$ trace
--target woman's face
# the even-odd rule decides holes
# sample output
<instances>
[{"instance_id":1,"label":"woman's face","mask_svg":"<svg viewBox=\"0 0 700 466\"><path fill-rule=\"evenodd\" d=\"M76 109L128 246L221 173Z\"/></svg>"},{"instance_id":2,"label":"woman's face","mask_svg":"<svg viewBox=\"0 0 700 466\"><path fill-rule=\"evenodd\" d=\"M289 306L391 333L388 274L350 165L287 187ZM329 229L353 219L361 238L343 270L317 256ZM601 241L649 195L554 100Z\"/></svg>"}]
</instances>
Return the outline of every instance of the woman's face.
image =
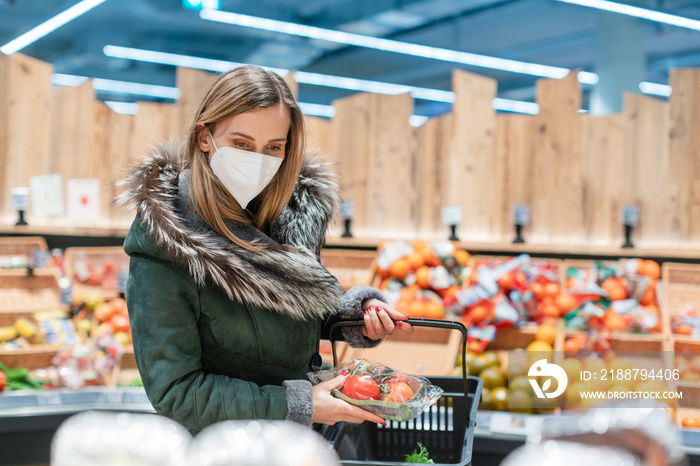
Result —
<instances>
[{"instance_id":1,"label":"woman's face","mask_svg":"<svg viewBox=\"0 0 700 466\"><path fill-rule=\"evenodd\" d=\"M287 139L290 127L290 111L285 105L281 104L273 107L253 109L226 119L217 125L212 135L215 144L217 148L226 146L276 157L284 158ZM199 144L201 150L213 156L215 150L208 133L205 129L200 133Z\"/></svg>"}]
</instances>

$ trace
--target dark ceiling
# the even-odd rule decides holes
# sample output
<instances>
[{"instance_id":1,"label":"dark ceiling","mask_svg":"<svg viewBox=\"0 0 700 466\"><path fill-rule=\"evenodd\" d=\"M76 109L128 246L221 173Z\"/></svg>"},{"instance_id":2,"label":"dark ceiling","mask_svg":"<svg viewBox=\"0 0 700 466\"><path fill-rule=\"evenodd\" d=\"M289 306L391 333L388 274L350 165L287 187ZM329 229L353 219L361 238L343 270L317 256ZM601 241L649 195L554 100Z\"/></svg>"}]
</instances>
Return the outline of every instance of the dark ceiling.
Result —
<instances>
[{"instance_id":1,"label":"dark ceiling","mask_svg":"<svg viewBox=\"0 0 700 466\"><path fill-rule=\"evenodd\" d=\"M203 20L197 11L184 8L181 0L107 0L94 9L25 48L20 52L53 64L56 73L170 86L175 86L175 69L171 66L108 57L102 52L105 45L114 45L274 67L437 89L449 90L451 69L459 68L495 78L498 82L499 97L533 101L536 77L338 44ZM596 72L600 50L599 21L601 14L597 10L550 0L269 0L221 0L221 10L448 49L561 67ZM646 53L646 81L667 84L669 67L700 66L700 32L636 19L643 25L645 39L638 45ZM76 3L78 0L0 0L0 46ZM700 19L700 2L688 0L654 0L634 4L690 18ZM327 105L352 91L309 85L299 85L300 101ZM426 115L444 112L447 105L418 100L416 112ZM133 100L133 96L98 94L98 99ZM584 86L584 107L591 87Z\"/></svg>"}]
</instances>

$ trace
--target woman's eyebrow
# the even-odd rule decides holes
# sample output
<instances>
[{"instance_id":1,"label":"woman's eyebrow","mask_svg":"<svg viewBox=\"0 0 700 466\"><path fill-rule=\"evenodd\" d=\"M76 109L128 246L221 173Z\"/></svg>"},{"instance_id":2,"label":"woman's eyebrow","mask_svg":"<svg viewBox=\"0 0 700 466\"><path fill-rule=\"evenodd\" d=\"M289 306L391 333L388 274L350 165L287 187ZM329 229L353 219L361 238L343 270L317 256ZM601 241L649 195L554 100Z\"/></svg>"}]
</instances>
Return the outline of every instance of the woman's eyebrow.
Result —
<instances>
[{"instance_id":1,"label":"woman's eyebrow","mask_svg":"<svg viewBox=\"0 0 700 466\"><path fill-rule=\"evenodd\" d=\"M227 133L230 135L236 135L255 141L255 138L244 133L234 131L234 132Z\"/></svg>"},{"instance_id":2,"label":"woman's eyebrow","mask_svg":"<svg viewBox=\"0 0 700 466\"><path fill-rule=\"evenodd\" d=\"M288 138L284 137L282 138L271 139L269 142L286 142Z\"/></svg>"}]
</instances>

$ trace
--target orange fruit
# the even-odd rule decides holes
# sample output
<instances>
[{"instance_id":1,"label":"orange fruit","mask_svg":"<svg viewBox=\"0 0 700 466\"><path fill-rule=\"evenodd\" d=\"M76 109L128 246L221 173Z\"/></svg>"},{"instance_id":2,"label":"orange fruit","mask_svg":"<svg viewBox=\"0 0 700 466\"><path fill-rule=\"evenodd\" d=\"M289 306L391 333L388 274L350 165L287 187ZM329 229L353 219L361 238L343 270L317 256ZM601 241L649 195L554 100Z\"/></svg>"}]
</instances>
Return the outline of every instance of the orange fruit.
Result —
<instances>
[{"instance_id":1,"label":"orange fruit","mask_svg":"<svg viewBox=\"0 0 700 466\"><path fill-rule=\"evenodd\" d=\"M627 330L628 324L626 320L611 308L608 308L603 317L603 325L608 328L612 330Z\"/></svg>"},{"instance_id":2,"label":"orange fruit","mask_svg":"<svg viewBox=\"0 0 700 466\"><path fill-rule=\"evenodd\" d=\"M416 284L405 287L400 290L400 300L406 300L410 302L415 300L416 294L421 288Z\"/></svg>"},{"instance_id":3,"label":"orange fruit","mask_svg":"<svg viewBox=\"0 0 700 466\"><path fill-rule=\"evenodd\" d=\"M555 297L561 293L561 287L558 283L554 282L549 282L544 285L544 294L546 295Z\"/></svg>"},{"instance_id":4,"label":"orange fruit","mask_svg":"<svg viewBox=\"0 0 700 466\"><path fill-rule=\"evenodd\" d=\"M700 428L700 418L688 416L689 417L684 417L681 422L681 425L686 428L690 428L695 429Z\"/></svg>"},{"instance_id":5,"label":"orange fruit","mask_svg":"<svg viewBox=\"0 0 700 466\"><path fill-rule=\"evenodd\" d=\"M674 333L679 334L687 335L691 335L693 330L693 327L687 324L680 324L674 331Z\"/></svg>"},{"instance_id":6,"label":"orange fruit","mask_svg":"<svg viewBox=\"0 0 700 466\"><path fill-rule=\"evenodd\" d=\"M415 273L416 277L416 284L420 287L424 289L429 289L430 287L429 277L430 273L430 267L423 265L417 269Z\"/></svg>"},{"instance_id":7,"label":"orange fruit","mask_svg":"<svg viewBox=\"0 0 700 466\"><path fill-rule=\"evenodd\" d=\"M568 279L567 277L566 288L567 289L574 289L576 285L576 282L574 278L570 277Z\"/></svg>"},{"instance_id":8,"label":"orange fruit","mask_svg":"<svg viewBox=\"0 0 700 466\"><path fill-rule=\"evenodd\" d=\"M410 301L403 299L399 299L395 305L395 309L399 312L405 315L408 315L410 310Z\"/></svg>"},{"instance_id":9,"label":"orange fruit","mask_svg":"<svg viewBox=\"0 0 700 466\"><path fill-rule=\"evenodd\" d=\"M564 352L567 357L572 357L578 354L582 348L584 342L579 338L568 338L564 343Z\"/></svg>"},{"instance_id":10,"label":"orange fruit","mask_svg":"<svg viewBox=\"0 0 700 466\"><path fill-rule=\"evenodd\" d=\"M578 303L576 297L570 294L559 294L555 299L555 303L560 310L563 315L567 313L576 308Z\"/></svg>"},{"instance_id":11,"label":"orange fruit","mask_svg":"<svg viewBox=\"0 0 700 466\"><path fill-rule=\"evenodd\" d=\"M470 255L466 250L457 248L454 253L456 259L460 266L465 267L467 266L468 261L470 257Z\"/></svg>"},{"instance_id":12,"label":"orange fruit","mask_svg":"<svg viewBox=\"0 0 700 466\"><path fill-rule=\"evenodd\" d=\"M623 300L627 298L627 293L626 289L620 280L611 276L610 278L606 279L601 286L609 295L610 299L614 301L619 300Z\"/></svg>"},{"instance_id":13,"label":"orange fruit","mask_svg":"<svg viewBox=\"0 0 700 466\"><path fill-rule=\"evenodd\" d=\"M543 316L546 317L559 317L561 316L561 312L559 308L554 304L545 304L541 306L541 311Z\"/></svg>"},{"instance_id":14,"label":"orange fruit","mask_svg":"<svg viewBox=\"0 0 700 466\"><path fill-rule=\"evenodd\" d=\"M461 288L459 285L455 285L443 290L439 290L438 293L443 300L451 300L454 298Z\"/></svg>"},{"instance_id":15,"label":"orange fruit","mask_svg":"<svg viewBox=\"0 0 700 466\"><path fill-rule=\"evenodd\" d=\"M652 260L646 260L638 259L638 273L641 275L646 276L650 278L659 279L661 275L661 270L660 265L656 262Z\"/></svg>"},{"instance_id":16,"label":"orange fruit","mask_svg":"<svg viewBox=\"0 0 700 466\"><path fill-rule=\"evenodd\" d=\"M420 253L416 253L414 252L405 258L409 265L412 270L415 270L424 265L424 260Z\"/></svg>"},{"instance_id":17,"label":"orange fruit","mask_svg":"<svg viewBox=\"0 0 700 466\"><path fill-rule=\"evenodd\" d=\"M492 304L487 301L483 301L478 303L470 309L468 311L468 316L470 321L474 324L478 324L490 315L492 308Z\"/></svg>"},{"instance_id":18,"label":"orange fruit","mask_svg":"<svg viewBox=\"0 0 700 466\"><path fill-rule=\"evenodd\" d=\"M392 276L389 270L382 269L378 265L376 269L378 275L383 279L386 279Z\"/></svg>"},{"instance_id":19,"label":"orange fruit","mask_svg":"<svg viewBox=\"0 0 700 466\"><path fill-rule=\"evenodd\" d=\"M649 304L654 304L656 300L656 294L657 280L654 278L650 278L650 282L649 285L642 296L640 297L639 302L640 304L645 306Z\"/></svg>"},{"instance_id":20,"label":"orange fruit","mask_svg":"<svg viewBox=\"0 0 700 466\"><path fill-rule=\"evenodd\" d=\"M501 290L506 291L504 292L509 292L513 290L515 286L515 277L512 271L505 274L498 279L497 282Z\"/></svg>"},{"instance_id":21,"label":"orange fruit","mask_svg":"<svg viewBox=\"0 0 700 466\"><path fill-rule=\"evenodd\" d=\"M389 270L392 276L393 276L399 280L404 280L408 275L411 269L409 262L404 258L402 258L397 260L392 263Z\"/></svg>"},{"instance_id":22,"label":"orange fruit","mask_svg":"<svg viewBox=\"0 0 700 466\"><path fill-rule=\"evenodd\" d=\"M408 314L410 317L421 318L425 317L426 311L425 303L420 301L414 301L409 304Z\"/></svg>"},{"instance_id":23,"label":"orange fruit","mask_svg":"<svg viewBox=\"0 0 700 466\"><path fill-rule=\"evenodd\" d=\"M424 311L424 317L432 319L441 319L445 317L444 309L442 305L438 303L433 301L428 301L430 302L425 303L423 311Z\"/></svg>"},{"instance_id":24,"label":"orange fruit","mask_svg":"<svg viewBox=\"0 0 700 466\"><path fill-rule=\"evenodd\" d=\"M545 291L544 286L543 284L539 282L535 282L530 286L530 290L538 301L542 299L545 295Z\"/></svg>"},{"instance_id":25,"label":"orange fruit","mask_svg":"<svg viewBox=\"0 0 700 466\"><path fill-rule=\"evenodd\" d=\"M553 346L555 340L556 334L556 328L552 324L542 323L538 328L535 334L535 340L545 342Z\"/></svg>"}]
</instances>

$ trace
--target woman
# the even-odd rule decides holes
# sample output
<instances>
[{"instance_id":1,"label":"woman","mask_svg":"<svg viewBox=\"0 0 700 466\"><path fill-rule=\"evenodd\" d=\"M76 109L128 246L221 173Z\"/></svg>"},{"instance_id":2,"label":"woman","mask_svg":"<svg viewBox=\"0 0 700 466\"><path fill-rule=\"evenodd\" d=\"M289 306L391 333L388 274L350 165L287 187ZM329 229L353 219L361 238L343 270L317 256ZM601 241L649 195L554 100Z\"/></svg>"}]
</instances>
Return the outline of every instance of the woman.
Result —
<instances>
[{"instance_id":1,"label":"woman","mask_svg":"<svg viewBox=\"0 0 700 466\"><path fill-rule=\"evenodd\" d=\"M380 292L371 287L356 287L343 294L335 278L322 266L319 256L325 232L337 206L337 187L319 162L304 154L303 116L282 78L258 67L245 66L221 75L208 92L189 127L186 142L180 147L162 146L121 183L127 188L118 203L136 208L138 213L123 246L131 257L127 299L136 359L146 391L156 411L177 421L196 432L213 423L228 419L288 419L302 424L369 421L383 423L382 418L330 396L331 390L343 384L346 375L312 387L305 374L319 365L318 346L322 332L333 319L364 319L365 326L344 330L344 339L353 346L374 347L397 327L410 332L406 317L386 304Z\"/></svg>"}]
</instances>

